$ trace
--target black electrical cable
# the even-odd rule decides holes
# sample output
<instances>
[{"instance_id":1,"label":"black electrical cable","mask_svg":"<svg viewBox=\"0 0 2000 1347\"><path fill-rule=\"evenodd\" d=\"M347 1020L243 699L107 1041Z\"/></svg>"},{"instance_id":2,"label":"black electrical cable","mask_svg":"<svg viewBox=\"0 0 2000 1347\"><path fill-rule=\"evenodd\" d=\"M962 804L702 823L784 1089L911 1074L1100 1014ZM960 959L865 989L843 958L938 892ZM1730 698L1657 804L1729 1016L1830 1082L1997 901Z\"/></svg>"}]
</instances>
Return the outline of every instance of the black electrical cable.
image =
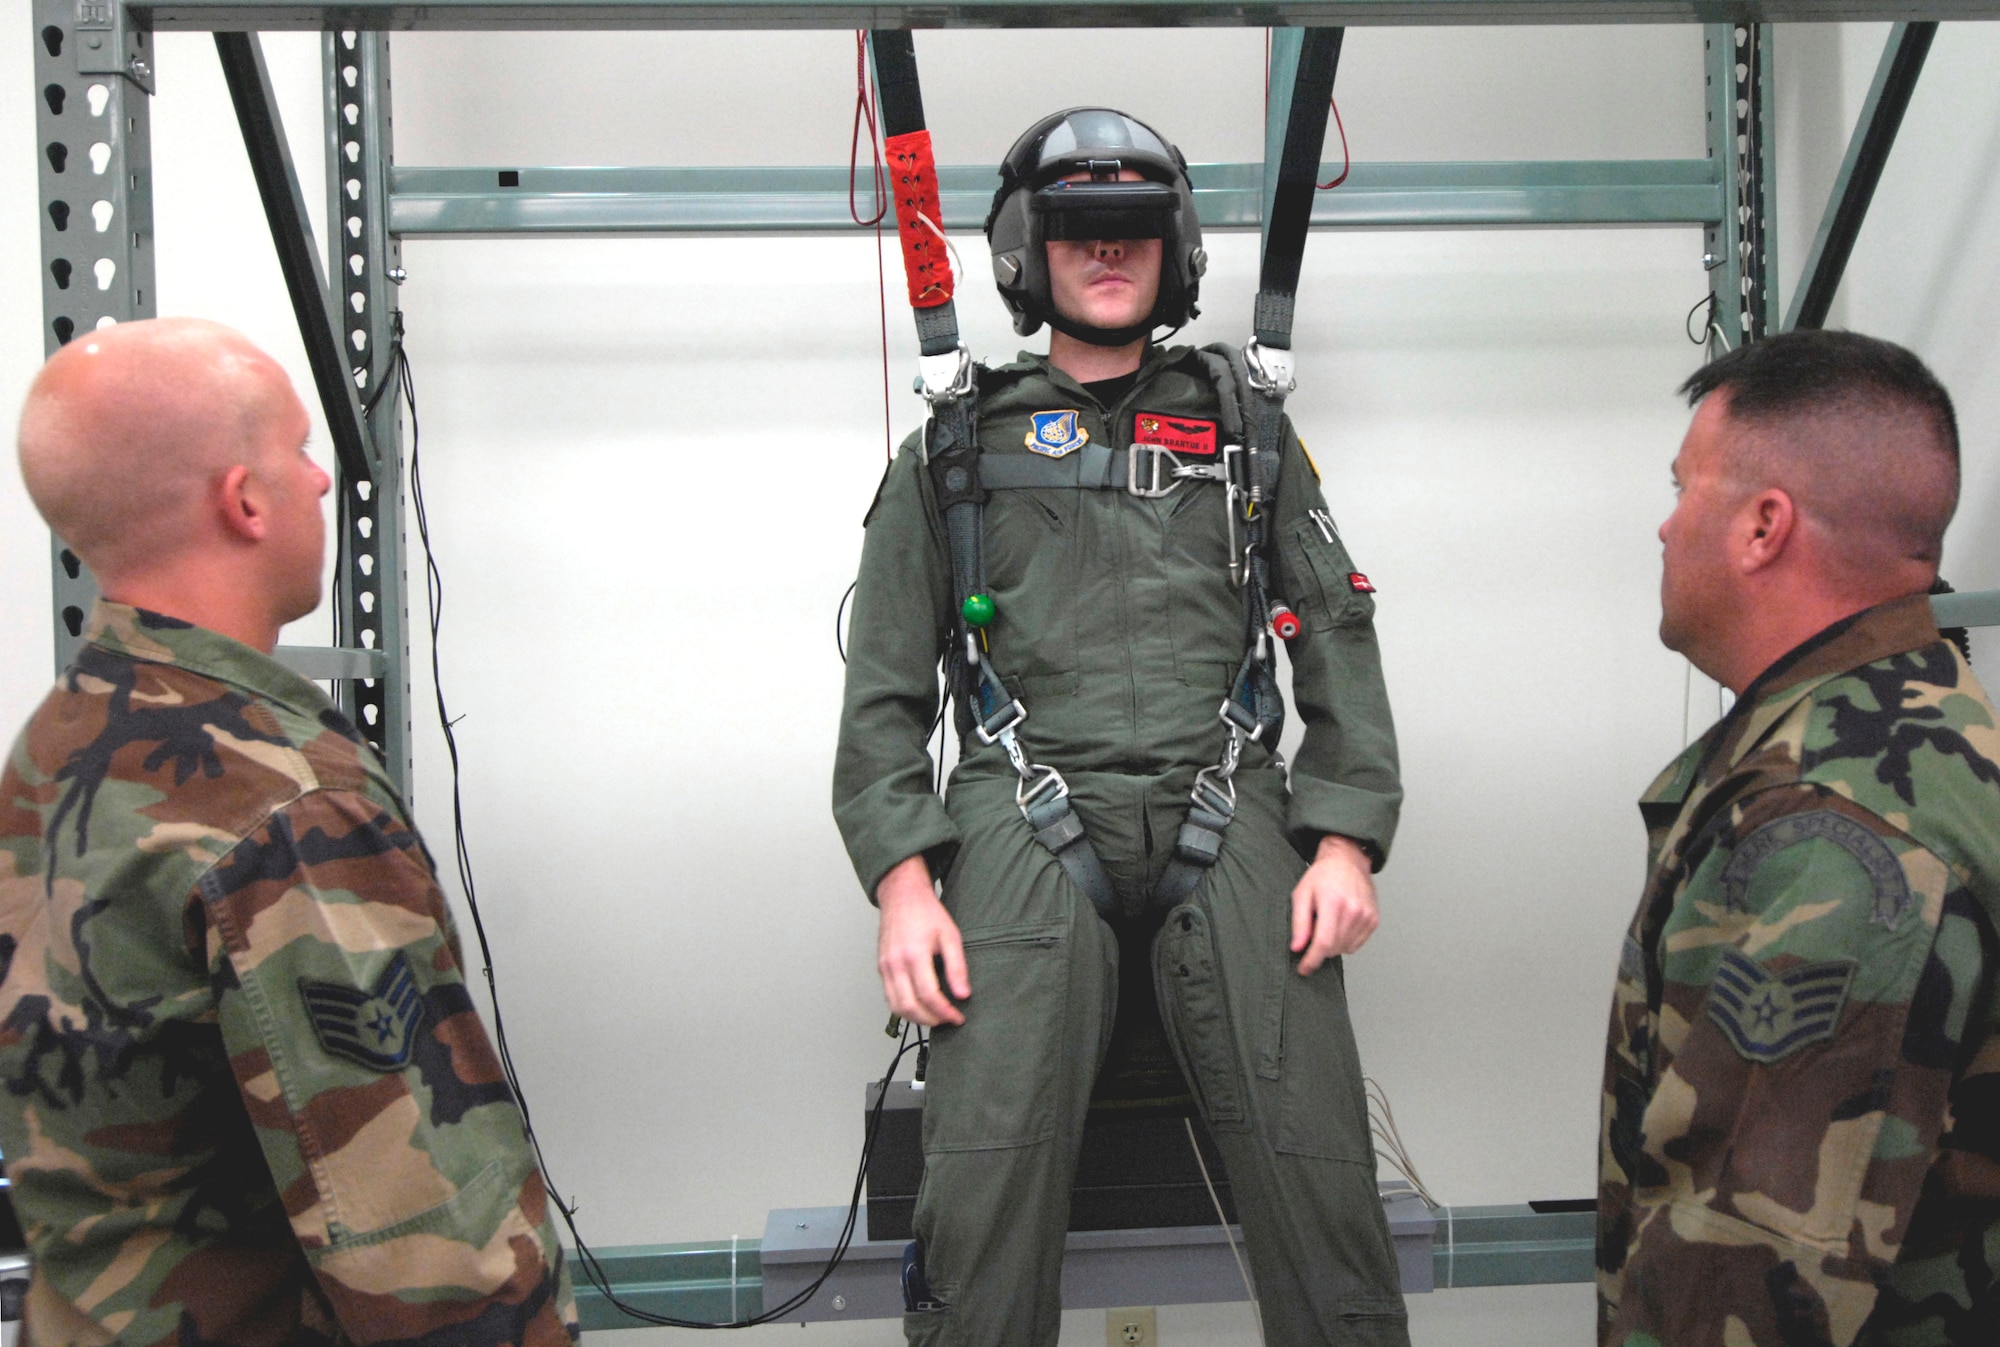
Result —
<instances>
[{"instance_id":1,"label":"black electrical cable","mask_svg":"<svg viewBox=\"0 0 2000 1347\"><path fill-rule=\"evenodd\" d=\"M628 1317L649 1325L689 1329L740 1329L779 1321L804 1306L836 1271L852 1244L868 1170L890 1084L905 1055L917 1049L921 1063L928 1057L922 1035L913 1045L907 1023L880 1085L870 1116L844 1223L826 1267L811 1283L781 1304L748 1319L720 1322L685 1320L643 1309L618 1297L593 1250L582 1237L575 1221L576 1206L563 1197L550 1173L511 1054L498 994L492 954L479 905L463 819L460 758L442 684L438 643L444 586L431 543L421 474L420 429L412 373L403 344L400 312L396 317L396 342L390 353L389 370L365 409L371 416L392 380L397 380L410 414L410 496L425 563L427 607L435 704L450 760L455 861L479 949L493 1013L495 1043L506 1081L521 1115L524 1131L542 1174L550 1199L568 1231L587 1279L609 1304Z\"/></svg>"},{"instance_id":2,"label":"black electrical cable","mask_svg":"<svg viewBox=\"0 0 2000 1347\"><path fill-rule=\"evenodd\" d=\"M835 630L836 648L844 665L847 661L847 655L844 644L843 625L846 610L858 587L858 579L848 586L840 601L836 611Z\"/></svg>"}]
</instances>

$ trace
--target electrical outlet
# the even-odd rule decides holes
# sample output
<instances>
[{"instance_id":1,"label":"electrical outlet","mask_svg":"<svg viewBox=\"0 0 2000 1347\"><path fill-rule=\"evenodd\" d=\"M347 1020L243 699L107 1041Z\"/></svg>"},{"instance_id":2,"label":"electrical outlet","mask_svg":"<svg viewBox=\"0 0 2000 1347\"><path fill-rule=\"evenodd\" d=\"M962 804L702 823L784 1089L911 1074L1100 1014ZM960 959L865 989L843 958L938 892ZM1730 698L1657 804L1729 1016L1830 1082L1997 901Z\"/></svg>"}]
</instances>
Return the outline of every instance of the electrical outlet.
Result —
<instances>
[{"instance_id":1,"label":"electrical outlet","mask_svg":"<svg viewBox=\"0 0 2000 1347\"><path fill-rule=\"evenodd\" d=\"M1107 1309L1106 1330L1107 1347L1158 1347L1157 1313L1154 1307Z\"/></svg>"}]
</instances>

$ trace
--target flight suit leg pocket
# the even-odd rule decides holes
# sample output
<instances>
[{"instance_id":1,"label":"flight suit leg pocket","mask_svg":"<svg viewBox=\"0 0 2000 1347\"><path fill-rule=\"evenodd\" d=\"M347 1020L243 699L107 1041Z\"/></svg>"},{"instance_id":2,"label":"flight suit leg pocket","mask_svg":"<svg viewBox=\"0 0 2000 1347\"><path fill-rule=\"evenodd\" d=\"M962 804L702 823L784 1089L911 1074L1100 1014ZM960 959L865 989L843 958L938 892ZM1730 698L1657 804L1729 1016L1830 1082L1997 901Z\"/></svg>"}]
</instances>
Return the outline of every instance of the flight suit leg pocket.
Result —
<instances>
[{"instance_id":1,"label":"flight suit leg pocket","mask_svg":"<svg viewBox=\"0 0 2000 1347\"><path fill-rule=\"evenodd\" d=\"M1285 967L1278 1119L1274 1147L1278 1152L1344 1161L1372 1162L1364 1089L1356 1047L1345 1001L1343 964L1335 957L1306 978Z\"/></svg>"},{"instance_id":2,"label":"flight suit leg pocket","mask_svg":"<svg viewBox=\"0 0 2000 1347\"><path fill-rule=\"evenodd\" d=\"M1054 1137L1059 1121L1057 1086L1067 1032L1070 945L1067 919L964 931L963 943L973 995L960 1005L967 1019L963 1025L942 1025L931 1031L931 1082L924 1109L923 1142L925 1153L999 1149L1036 1144Z\"/></svg>"},{"instance_id":3,"label":"flight suit leg pocket","mask_svg":"<svg viewBox=\"0 0 2000 1347\"><path fill-rule=\"evenodd\" d=\"M1190 902L1170 911L1154 945L1155 988L1166 1036L1212 1131L1242 1131L1248 1128L1247 1092L1233 1035L1224 984L1208 913Z\"/></svg>"}]
</instances>

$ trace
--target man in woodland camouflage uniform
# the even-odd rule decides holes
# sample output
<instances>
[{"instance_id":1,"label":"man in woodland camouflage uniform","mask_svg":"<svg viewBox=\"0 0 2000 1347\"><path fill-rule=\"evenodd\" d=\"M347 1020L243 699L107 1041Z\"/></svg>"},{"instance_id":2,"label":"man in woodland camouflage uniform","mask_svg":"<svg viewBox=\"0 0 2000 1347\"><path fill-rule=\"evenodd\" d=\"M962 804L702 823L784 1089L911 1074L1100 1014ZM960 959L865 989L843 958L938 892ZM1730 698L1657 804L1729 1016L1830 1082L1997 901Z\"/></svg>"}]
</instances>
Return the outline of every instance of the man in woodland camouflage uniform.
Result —
<instances>
[{"instance_id":1,"label":"man in woodland camouflage uniform","mask_svg":"<svg viewBox=\"0 0 2000 1347\"><path fill-rule=\"evenodd\" d=\"M1739 349L1698 372L1683 388L1699 405L1675 466L1680 502L1663 527L1662 641L1737 694L1735 708L1656 779L1641 805L1650 836L1650 874L1624 949L1610 1027L1600 1148L1599 1342L1617 1347L1993 1347L2000 1331L2000 1007L1994 995L2000 921L2000 721L1962 654L1939 635L1926 598L1958 492L1958 440L1949 396L1909 351L1850 333L1803 332Z\"/></svg>"},{"instance_id":2,"label":"man in woodland camouflage uniform","mask_svg":"<svg viewBox=\"0 0 2000 1347\"><path fill-rule=\"evenodd\" d=\"M270 659L281 624L314 610L320 598L327 477L303 452L309 419L279 366L227 328L183 319L129 324L80 337L50 360L30 391L19 434L23 475L39 510L104 587L77 657L14 745L0 792L0 1146L35 1265L25 1322L33 1343L339 1343L566 1344L577 1335L572 1293L520 1117L463 982L461 952L427 854L378 758L317 688Z\"/></svg>"}]
</instances>

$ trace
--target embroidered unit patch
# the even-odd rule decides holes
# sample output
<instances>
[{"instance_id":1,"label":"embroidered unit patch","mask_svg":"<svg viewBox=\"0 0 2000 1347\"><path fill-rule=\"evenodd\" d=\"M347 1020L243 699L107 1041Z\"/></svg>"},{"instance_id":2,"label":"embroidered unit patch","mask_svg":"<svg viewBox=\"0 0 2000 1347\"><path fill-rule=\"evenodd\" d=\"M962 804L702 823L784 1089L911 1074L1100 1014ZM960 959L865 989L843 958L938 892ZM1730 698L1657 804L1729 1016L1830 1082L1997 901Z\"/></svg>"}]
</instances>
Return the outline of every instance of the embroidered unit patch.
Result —
<instances>
[{"instance_id":1,"label":"embroidered unit patch","mask_svg":"<svg viewBox=\"0 0 2000 1347\"><path fill-rule=\"evenodd\" d=\"M1212 421L1181 418L1158 413L1138 412L1134 419L1133 442L1157 445L1181 455L1214 457L1218 451L1218 425Z\"/></svg>"},{"instance_id":2,"label":"embroidered unit patch","mask_svg":"<svg viewBox=\"0 0 2000 1347\"><path fill-rule=\"evenodd\" d=\"M399 952L392 959L370 991L302 978L298 984L314 1032L324 1050L379 1072L399 1070L409 1062L416 1027L424 1015L421 996L405 956Z\"/></svg>"},{"instance_id":3,"label":"embroidered unit patch","mask_svg":"<svg viewBox=\"0 0 2000 1347\"><path fill-rule=\"evenodd\" d=\"M1061 458L1083 446L1089 439L1088 431L1080 425L1079 411L1074 409L1035 412L1031 414L1031 428L1024 441L1027 448L1050 457Z\"/></svg>"},{"instance_id":4,"label":"embroidered unit patch","mask_svg":"<svg viewBox=\"0 0 2000 1347\"><path fill-rule=\"evenodd\" d=\"M1852 959L1805 963L1776 974L1735 949L1726 949L1711 984L1706 1011L1742 1057L1757 1063L1771 1064L1812 1043L1832 1037L1858 965Z\"/></svg>"},{"instance_id":5,"label":"embroidered unit patch","mask_svg":"<svg viewBox=\"0 0 2000 1347\"><path fill-rule=\"evenodd\" d=\"M1725 906L1732 911L1747 912L1749 887L1757 867L1780 852L1812 838L1832 842L1848 852L1868 876L1875 894L1869 921L1893 932L1917 901L1900 862L1884 839L1857 821L1830 810L1814 810L1777 819L1757 829L1739 844L1721 874Z\"/></svg>"}]
</instances>

